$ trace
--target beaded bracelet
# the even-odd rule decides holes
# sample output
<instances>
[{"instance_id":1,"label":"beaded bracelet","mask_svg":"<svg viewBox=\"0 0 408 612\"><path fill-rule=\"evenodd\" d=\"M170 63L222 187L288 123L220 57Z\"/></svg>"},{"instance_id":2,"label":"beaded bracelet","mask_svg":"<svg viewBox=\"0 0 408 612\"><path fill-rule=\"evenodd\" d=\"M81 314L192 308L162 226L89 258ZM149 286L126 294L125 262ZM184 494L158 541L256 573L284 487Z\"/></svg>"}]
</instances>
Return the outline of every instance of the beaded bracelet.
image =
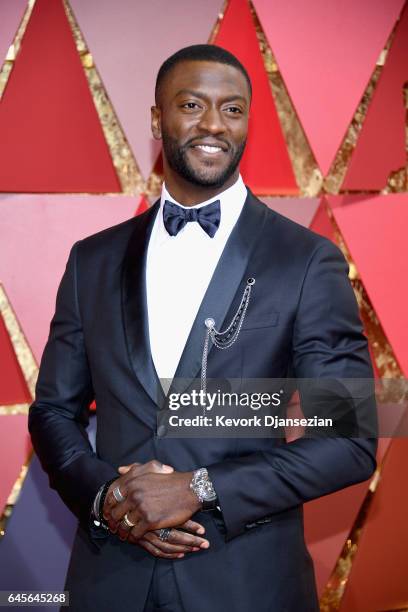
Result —
<instances>
[{"instance_id":1,"label":"beaded bracelet","mask_svg":"<svg viewBox=\"0 0 408 612\"><path fill-rule=\"evenodd\" d=\"M103 509L105 500L110 486L118 477L115 477L106 482L102 491L101 496L99 502L99 514L98 519L101 525L107 529L108 529L108 525L105 520L103 516Z\"/></svg>"}]
</instances>

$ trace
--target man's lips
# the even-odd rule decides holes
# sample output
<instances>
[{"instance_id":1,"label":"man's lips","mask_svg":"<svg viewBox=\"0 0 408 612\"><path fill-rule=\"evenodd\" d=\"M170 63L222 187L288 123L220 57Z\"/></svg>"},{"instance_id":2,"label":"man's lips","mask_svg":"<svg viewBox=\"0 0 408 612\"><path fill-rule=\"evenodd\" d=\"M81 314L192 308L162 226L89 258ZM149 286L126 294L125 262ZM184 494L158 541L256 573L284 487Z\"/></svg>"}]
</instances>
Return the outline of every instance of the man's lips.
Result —
<instances>
[{"instance_id":1,"label":"man's lips","mask_svg":"<svg viewBox=\"0 0 408 612\"><path fill-rule=\"evenodd\" d=\"M199 143L194 143L189 146L194 152L198 153L203 156L208 157L218 156L224 154L228 151L228 146L223 143L211 143L197 142Z\"/></svg>"},{"instance_id":2,"label":"man's lips","mask_svg":"<svg viewBox=\"0 0 408 612\"><path fill-rule=\"evenodd\" d=\"M228 144L221 141L213 140L196 140L191 143L190 147L197 150L202 151L207 154L215 154L223 152L227 152L229 148Z\"/></svg>"},{"instance_id":3,"label":"man's lips","mask_svg":"<svg viewBox=\"0 0 408 612\"><path fill-rule=\"evenodd\" d=\"M196 146L192 147L193 149L201 152L207 155L213 156L225 152L219 147L204 145L194 145Z\"/></svg>"}]
</instances>

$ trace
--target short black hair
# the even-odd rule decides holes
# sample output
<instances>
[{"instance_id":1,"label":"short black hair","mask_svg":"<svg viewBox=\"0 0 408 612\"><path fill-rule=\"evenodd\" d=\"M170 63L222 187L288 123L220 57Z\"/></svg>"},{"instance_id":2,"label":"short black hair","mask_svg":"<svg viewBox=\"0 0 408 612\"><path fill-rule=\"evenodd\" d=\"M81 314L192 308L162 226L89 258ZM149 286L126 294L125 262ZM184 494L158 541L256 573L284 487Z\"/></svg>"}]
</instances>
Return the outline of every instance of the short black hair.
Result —
<instances>
[{"instance_id":1,"label":"short black hair","mask_svg":"<svg viewBox=\"0 0 408 612\"><path fill-rule=\"evenodd\" d=\"M229 65L234 67L240 71L244 76L247 82L251 98L252 96L252 86L250 78L247 71L240 61L231 53L225 49L216 45L210 44L198 44L185 47L176 52L164 61L159 70L157 75L155 89L155 100L157 105L159 97L160 88L164 78L174 66L183 61L210 61Z\"/></svg>"}]
</instances>

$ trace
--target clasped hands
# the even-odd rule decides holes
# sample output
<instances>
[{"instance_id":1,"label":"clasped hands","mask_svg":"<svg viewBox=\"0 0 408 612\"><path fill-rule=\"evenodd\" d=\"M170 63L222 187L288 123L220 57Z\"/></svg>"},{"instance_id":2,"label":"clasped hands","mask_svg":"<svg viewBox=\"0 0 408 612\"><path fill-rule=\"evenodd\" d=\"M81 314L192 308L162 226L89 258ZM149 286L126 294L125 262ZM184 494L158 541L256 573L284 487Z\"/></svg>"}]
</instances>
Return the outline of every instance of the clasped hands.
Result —
<instances>
[{"instance_id":1,"label":"clasped hands","mask_svg":"<svg viewBox=\"0 0 408 612\"><path fill-rule=\"evenodd\" d=\"M134 464L126 466L121 466L118 470L121 476L110 485L103 507L103 515L112 533L116 533L120 539L140 546L155 556L166 558L182 558L186 552L195 552L209 547L209 541L199 536L205 533L204 527L190 518L202 506L190 486L192 472L177 472L170 466L152 460L145 464ZM125 500L117 503L112 491L118 486ZM160 539L159 534L161 528L172 528L167 540ZM125 514L134 527L128 529L122 521Z\"/></svg>"}]
</instances>

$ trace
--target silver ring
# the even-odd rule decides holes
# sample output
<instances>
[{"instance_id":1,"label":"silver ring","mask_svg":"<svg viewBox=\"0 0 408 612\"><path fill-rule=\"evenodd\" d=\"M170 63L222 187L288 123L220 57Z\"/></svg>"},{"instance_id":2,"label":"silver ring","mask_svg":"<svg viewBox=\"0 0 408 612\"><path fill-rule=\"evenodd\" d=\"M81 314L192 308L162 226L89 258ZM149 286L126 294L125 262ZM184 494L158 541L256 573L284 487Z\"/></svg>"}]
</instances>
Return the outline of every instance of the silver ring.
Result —
<instances>
[{"instance_id":1,"label":"silver ring","mask_svg":"<svg viewBox=\"0 0 408 612\"><path fill-rule=\"evenodd\" d=\"M121 492L119 486L116 486L113 490L112 492L115 499L118 503L122 502L126 499Z\"/></svg>"},{"instance_id":2,"label":"silver ring","mask_svg":"<svg viewBox=\"0 0 408 612\"><path fill-rule=\"evenodd\" d=\"M126 514L123 517L121 523L128 529L130 529L136 525L136 523L132 523L129 519L126 512Z\"/></svg>"},{"instance_id":3,"label":"silver ring","mask_svg":"<svg viewBox=\"0 0 408 612\"><path fill-rule=\"evenodd\" d=\"M159 532L159 539L163 541L167 541L169 537L172 530L171 528L161 528Z\"/></svg>"}]
</instances>

